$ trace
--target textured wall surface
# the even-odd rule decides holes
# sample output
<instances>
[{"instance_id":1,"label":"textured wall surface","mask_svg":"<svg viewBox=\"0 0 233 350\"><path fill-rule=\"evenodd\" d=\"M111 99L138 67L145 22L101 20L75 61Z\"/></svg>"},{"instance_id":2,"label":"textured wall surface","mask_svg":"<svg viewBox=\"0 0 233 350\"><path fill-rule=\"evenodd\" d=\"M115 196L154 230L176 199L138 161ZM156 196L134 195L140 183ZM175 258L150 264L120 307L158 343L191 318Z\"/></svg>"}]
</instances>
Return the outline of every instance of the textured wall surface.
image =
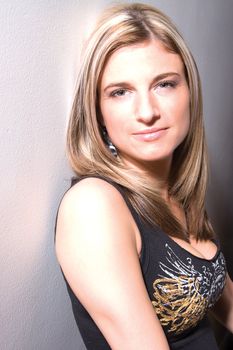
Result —
<instances>
[{"instance_id":1,"label":"textured wall surface","mask_svg":"<svg viewBox=\"0 0 233 350\"><path fill-rule=\"evenodd\" d=\"M10 1L1 1L0 22L0 65L1 69L0 90L0 113L1 117L0 146L2 175L0 184L1 192L0 210L1 222L0 266L1 276L0 307L0 349L21 350L76 349L80 342L70 312L70 306L53 250L53 230L57 205L63 191L67 188L70 172L65 160L64 151L65 125L75 78L75 62L79 48L79 34L78 27L80 7L77 1Z\"/></svg>"},{"instance_id":2,"label":"textured wall surface","mask_svg":"<svg viewBox=\"0 0 233 350\"><path fill-rule=\"evenodd\" d=\"M82 42L93 23L97 13L111 1L47 0L49 1L15 0L2 0L1 4L0 19L0 65L1 69L0 90L0 116L1 120L0 137L1 181L0 222L1 226L0 265L1 280L0 299L0 350L45 350L84 349L74 323L70 305L63 280L55 257L53 243L53 230L57 207L63 192L68 188L71 172L65 158L65 130L75 81ZM233 247L232 236L233 227L232 216L232 180L233 159L231 154L233 145L232 132L233 126L232 109L233 73L232 60L233 2L229 0L207 0L203 2L196 0L157 0L148 2L157 6L173 18L191 47L199 67L203 83L206 130L210 150L212 175L208 203L211 216L220 235L228 262L231 276L233 272L232 251Z\"/></svg>"}]
</instances>

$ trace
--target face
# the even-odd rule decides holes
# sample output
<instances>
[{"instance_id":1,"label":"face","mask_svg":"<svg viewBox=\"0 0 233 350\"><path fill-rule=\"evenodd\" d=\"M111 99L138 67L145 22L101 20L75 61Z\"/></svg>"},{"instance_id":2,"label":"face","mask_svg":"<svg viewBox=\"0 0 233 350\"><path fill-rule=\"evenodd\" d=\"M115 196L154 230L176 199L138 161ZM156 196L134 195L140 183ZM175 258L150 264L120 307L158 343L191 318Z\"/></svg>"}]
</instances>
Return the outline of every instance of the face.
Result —
<instances>
[{"instance_id":1,"label":"face","mask_svg":"<svg viewBox=\"0 0 233 350\"><path fill-rule=\"evenodd\" d=\"M112 54L105 67L99 87L100 105L102 116L102 121L106 128L110 139L117 149L119 156L127 163L140 168L164 160L171 162L173 152L184 139L188 132L190 120L189 109L189 91L182 61L179 55L167 51L158 40L148 42L122 48Z\"/></svg>"}]
</instances>

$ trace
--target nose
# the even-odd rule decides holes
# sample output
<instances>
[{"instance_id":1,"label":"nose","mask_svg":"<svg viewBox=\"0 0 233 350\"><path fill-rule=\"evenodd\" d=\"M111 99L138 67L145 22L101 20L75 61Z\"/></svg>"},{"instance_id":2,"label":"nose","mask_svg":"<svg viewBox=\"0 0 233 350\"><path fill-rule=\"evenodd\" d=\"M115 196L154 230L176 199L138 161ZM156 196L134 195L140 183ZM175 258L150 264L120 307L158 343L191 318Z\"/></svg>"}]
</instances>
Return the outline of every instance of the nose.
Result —
<instances>
[{"instance_id":1,"label":"nose","mask_svg":"<svg viewBox=\"0 0 233 350\"><path fill-rule=\"evenodd\" d=\"M137 96L136 108L136 112L137 120L148 124L154 121L154 119L160 118L159 117L159 107L155 100L155 96L153 96L148 91L147 93L143 93Z\"/></svg>"}]
</instances>

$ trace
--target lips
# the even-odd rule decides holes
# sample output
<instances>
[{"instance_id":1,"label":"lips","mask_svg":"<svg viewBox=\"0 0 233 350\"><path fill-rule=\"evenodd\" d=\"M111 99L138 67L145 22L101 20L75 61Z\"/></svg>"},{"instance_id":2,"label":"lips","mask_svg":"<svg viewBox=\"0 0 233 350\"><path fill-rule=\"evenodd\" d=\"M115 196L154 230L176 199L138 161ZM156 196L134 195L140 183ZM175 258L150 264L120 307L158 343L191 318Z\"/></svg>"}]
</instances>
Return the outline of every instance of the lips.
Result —
<instances>
[{"instance_id":1,"label":"lips","mask_svg":"<svg viewBox=\"0 0 233 350\"><path fill-rule=\"evenodd\" d=\"M163 128L149 128L141 130L137 132L133 133L133 136L138 140L144 141L148 141L148 142L156 140L163 136L167 131L169 129L165 127Z\"/></svg>"}]
</instances>

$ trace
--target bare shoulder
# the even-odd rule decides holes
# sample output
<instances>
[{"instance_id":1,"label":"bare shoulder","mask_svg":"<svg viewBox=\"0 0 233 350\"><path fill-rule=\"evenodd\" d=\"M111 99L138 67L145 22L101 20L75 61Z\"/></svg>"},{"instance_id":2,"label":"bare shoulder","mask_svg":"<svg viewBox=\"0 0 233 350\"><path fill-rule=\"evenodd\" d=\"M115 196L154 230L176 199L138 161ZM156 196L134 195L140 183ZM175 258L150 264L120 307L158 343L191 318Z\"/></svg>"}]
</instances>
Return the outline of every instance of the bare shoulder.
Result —
<instances>
[{"instance_id":1,"label":"bare shoulder","mask_svg":"<svg viewBox=\"0 0 233 350\"><path fill-rule=\"evenodd\" d=\"M99 269L99 276L103 276L110 264L109 259L111 256L111 262L115 261L116 266L119 266L119 251L126 256L126 262L129 256L133 255L137 256L137 245L135 231L136 225L122 196L118 190L111 184L99 178L87 178L82 180L72 187L65 195L61 203L58 215L56 235L56 251L58 260L66 277L73 288L77 285L77 279L83 283L87 283L87 273L89 270L90 276L97 272L97 263L103 267Z\"/></svg>"},{"instance_id":2,"label":"bare shoulder","mask_svg":"<svg viewBox=\"0 0 233 350\"><path fill-rule=\"evenodd\" d=\"M135 237L136 225L122 196L118 190L111 184L99 178L85 178L72 187L65 195L61 203L58 214L56 236L56 247L58 254L64 255L65 247L69 244L73 244L84 247L88 245L90 247L102 241L103 247L107 241L112 240L112 244L116 243L116 240L121 238L125 240L129 239L135 241Z\"/></svg>"},{"instance_id":3,"label":"bare shoulder","mask_svg":"<svg viewBox=\"0 0 233 350\"><path fill-rule=\"evenodd\" d=\"M168 346L163 331L155 314L146 289L139 260L135 231L135 223L125 202L119 191L115 187L101 179L89 178L81 181L69 190L62 201L58 217L56 247L57 256L65 277L74 293L89 313L106 338L112 349L139 349L144 348L154 350L156 343L160 349L167 350Z\"/></svg>"},{"instance_id":4,"label":"bare shoulder","mask_svg":"<svg viewBox=\"0 0 233 350\"><path fill-rule=\"evenodd\" d=\"M76 184L69 190L68 190L63 199L60 206L58 216L58 220L61 218L67 218L70 220L74 219L77 220L77 218L90 220L91 219L98 219L98 217L101 221L103 217L108 217L110 213L114 214L114 211L120 210L120 212L127 212L127 207L125 202L122 196L118 190L112 185L106 181L99 178L89 177L91 178L86 178L80 181Z\"/></svg>"},{"instance_id":5,"label":"bare shoulder","mask_svg":"<svg viewBox=\"0 0 233 350\"><path fill-rule=\"evenodd\" d=\"M89 177L80 181L73 186L66 194L63 199L64 205L70 205L77 204L81 201L83 206L87 203L90 204L90 199L93 204L97 202L101 201L105 202L111 200L118 200L122 199L120 194L115 187L106 181L102 179L93 177Z\"/></svg>"}]
</instances>

